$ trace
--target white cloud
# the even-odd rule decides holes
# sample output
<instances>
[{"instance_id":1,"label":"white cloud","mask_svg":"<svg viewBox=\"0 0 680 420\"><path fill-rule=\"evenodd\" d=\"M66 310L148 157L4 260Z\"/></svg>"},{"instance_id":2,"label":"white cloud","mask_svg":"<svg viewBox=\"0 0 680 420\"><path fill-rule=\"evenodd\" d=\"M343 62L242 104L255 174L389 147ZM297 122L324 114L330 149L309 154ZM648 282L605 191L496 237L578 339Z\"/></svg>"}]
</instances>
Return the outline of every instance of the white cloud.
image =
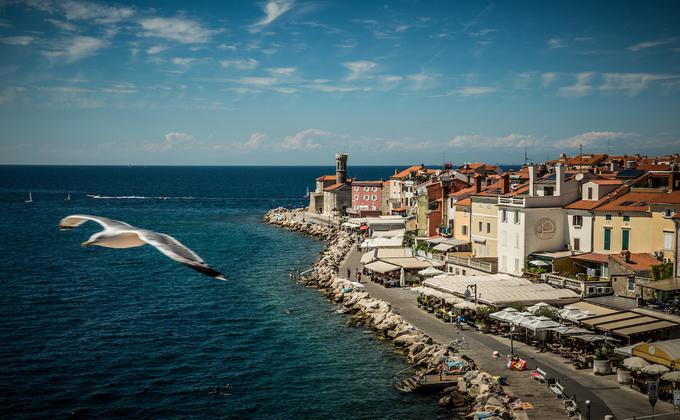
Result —
<instances>
[{"instance_id":1,"label":"white cloud","mask_svg":"<svg viewBox=\"0 0 680 420\"><path fill-rule=\"evenodd\" d=\"M272 74L278 76L286 77L292 75L296 70L296 68L292 67L279 67L275 68L268 68L267 71Z\"/></svg>"},{"instance_id":2,"label":"white cloud","mask_svg":"<svg viewBox=\"0 0 680 420\"><path fill-rule=\"evenodd\" d=\"M508 148L523 148L537 145L539 143L539 139L530 135L510 134L505 136L464 135L460 135L456 136L449 141L448 145L452 147L479 148L501 147Z\"/></svg>"},{"instance_id":3,"label":"white cloud","mask_svg":"<svg viewBox=\"0 0 680 420\"><path fill-rule=\"evenodd\" d=\"M255 69L258 65L258 61L252 58L244 59L238 58L240 59L227 59L220 62L223 68L233 68L242 71L247 70L251 70Z\"/></svg>"},{"instance_id":4,"label":"white cloud","mask_svg":"<svg viewBox=\"0 0 680 420\"><path fill-rule=\"evenodd\" d=\"M317 129L307 129L290 136L286 136L282 143L278 145L279 148L287 150L309 150L321 147L321 145L314 140L337 137L334 133Z\"/></svg>"},{"instance_id":5,"label":"white cloud","mask_svg":"<svg viewBox=\"0 0 680 420\"><path fill-rule=\"evenodd\" d=\"M470 86L450 90L445 96L458 96L462 97L479 96L488 94L493 93L497 91L497 89L493 87L483 86Z\"/></svg>"},{"instance_id":6,"label":"white cloud","mask_svg":"<svg viewBox=\"0 0 680 420\"><path fill-rule=\"evenodd\" d=\"M10 36L8 37L4 37L0 38L0 43L9 45L26 46L30 45L36 38L32 36Z\"/></svg>"},{"instance_id":7,"label":"white cloud","mask_svg":"<svg viewBox=\"0 0 680 420\"><path fill-rule=\"evenodd\" d=\"M582 145L586 147L603 140L619 140L633 137L637 137L637 135L633 133L629 133L608 131L592 131L573 136L573 137L557 141L554 145L558 147L576 148Z\"/></svg>"},{"instance_id":8,"label":"white cloud","mask_svg":"<svg viewBox=\"0 0 680 420\"><path fill-rule=\"evenodd\" d=\"M90 21L99 24L114 24L133 16L135 12L133 8L129 7L120 7L112 6L81 0L32 0L26 2L26 6L52 14L58 13L63 15L68 20L75 20Z\"/></svg>"},{"instance_id":9,"label":"white cloud","mask_svg":"<svg viewBox=\"0 0 680 420\"><path fill-rule=\"evenodd\" d=\"M563 96L570 97L580 97L584 96L588 94L592 91L593 87L590 83L594 77L596 73L588 72L582 72L576 74L576 80L575 84L570 86L566 86L559 88L559 94Z\"/></svg>"},{"instance_id":10,"label":"white cloud","mask_svg":"<svg viewBox=\"0 0 680 420\"><path fill-rule=\"evenodd\" d=\"M680 37L671 37L673 38L658 39L658 40L642 42L629 46L628 50L635 52L642 50L670 44L674 43L680 40Z\"/></svg>"},{"instance_id":11,"label":"white cloud","mask_svg":"<svg viewBox=\"0 0 680 420\"><path fill-rule=\"evenodd\" d=\"M647 87L651 83L659 81L668 81L680 79L680 76L676 75L670 75L643 73L605 73L603 76L603 83L597 88L604 91L625 91L631 96L635 96Z\"/></svg>"},{"instance_id":12,"label":"white cloud","mask_svg":"<svg viewBox=\"0 0 680 420\"><path fill-rule=\"evenodd\" d=\"M238 79L237 78L237 82L241 84L262 87L272 86L277 84L280 80L275 77L242 77Z\"/></svg>"},{"instance_id":13,"label":"white cloud","mask_svg":"<svg viewBox=\"0 0 680 420\"><path fill-rule=\"evenodd\" d=\"M197 142L192 135L182 132L170 132L165 135L163 141L159 143L149 143L144 146L145 150L153 152L161 152L168 151L175 148L181 148L185 149Z\"/></svg>"},{"instance_id":14,"label":"white cloud","mask_svg":"<svg viewBox=\"0 0 680 420\"><path fill-rule=\"evenodd\" d=\"M174 64L180 66L187 66L196 60L194 58L180 57L175 57L170 61Z\"/></svg>"},{"instance_id":15,"label":"white cloud","mask_svg":"<svg viewBox=\"0 0 680 420\"><path fill-rule=\"evenodd\" d=\"M71 32L76 30L78 28L74 24L64 21L61 20L48 18L44 20L50 23L60 30L65 31Z\"/></svg>"},{"instance_id":16,"label":"white cloud","mask_svg":"<svg viewBox=\"0 0 680 420\"><path fill-rule=\"evenodd\" d=\"M185 18L168 18L156 17L154 18L148 18L140 19L139 22L143 30L141 36L167 39L186 44L195 44L206 43L210 41L213 35L219 32L205 27L198 21Z\"/></svg>"},{"instance_id":17,"label":"white cloud","mask_svg":"<svg viewBox=\"0 0 680 420\"><path fill-rule=\"evenodd\" d=\"M432 88L436 83L436 75L429 74L420 72L420 73L407 75L406 78L410 83L410 90L423 90Z\"/></svg>"},{"instance_id":18,"label":"white cloud","mask_svg":"<svg viewBox=\"0 0 680 420\"><path fill-rule=\"evenodd\" d=\"M341 64L350 71L349 75L345 79L349 81L358 79L363 77L367 73L371 71L377 67L377 64L374 62L362 60L363 61L346 62Z\"/></svg>"},{"instance_id":19,"label":"white cloud","mask_svg":"<svg viewBox=\"0 0 680 420\"><path fill-rule=\"evenodd\" d=\"M274 90L276 92L284 94L291 94L299 92L299 89L295 88L287 87L273 87L272 90Z\"/></svg>"},{"instance_id":20,"label":"white cloud","mask_svg":"<svg viewBox=\"0 0 680 420\"><path fill-rule=\"evenodd\" d=\"M549 48L555 49L562 48L566 47L566 40L562 38L554 37L552 38L551 38L546 41Z\"/></svg>"},{"instance_id":21,"label":"white cloud","mask_svg":"<svg viewBox=\"0 0 680 420\"><path fill-rule=\"evenodd\" d=\"M251 32L258 32L264 27L272 23L273 22L289 10L290 10L294 2L291 0L271 0L264 6L263 10L266 15L260 20L250 27Z\"/></svg>"},{"instance_id":22,"label":"white cloud","mask_svg":"<svg viewBox=\"0 0 680 420\"><path fill-rule=\"evenodd\" d=\"M558 77L558 73L554 72L546 72L541 75L542 85L545 88L550 86L551 85L556 81Z\"/></svg>"},{"instance_id":23,"label":"white cloud","mask_svg":"<svg viewBox=\"0 0 680 420\"><path fill-rule=\"evenodd\" d=\"M391 90L397 87L404 78L402 76L394 75L384 75L377 78L379 89L384 91Z\"/></svg>"},{"instance_id":24,"label":"white cloud","mask_svg":"<svg viewBox=\"0 0 680 420\"><path fill-rule=\"evenodd\" d=\"M158 54L167 50L168 48L167 46L163 45L156 45L158 46L153 46L149 48L146 50L147 54L152 55Z\"/></svg>"},{"instance_id":25,"label":"white cloud","mask_svg":"<svg viewBox=\"0 0 680 420\"><path fill-rule=\"evenodd\" d=\"M55 42L50 50L43 52L47 57L64 59L68 63L72 63L91 55L108 45L105 41L93 37L83 36L76 36L74 37Z\"/></svg>"},{"instance_id":26,"label":"white cloud","mask_svg":"<svg viewBox=\"0 0 680 420\"><path fill-rule=\"evenodd\" d=\"M240 144L240 148L246 150L256 150L260 148L266 139L266 135L262 133L256 132L255 131L245 143Z\"/></svg>"},{"instance_id":27,"label":"white cloud","mask_svg":"<svg viewBox=\"0 0 680 420\"><path fill-rule=\"evenodd\" d=\"M237 47L233 45L229 44L223 44L225 43L221 44L217 47L218 49L223 50L236 51L237 49Z\"/></svg>"}]
</instances>

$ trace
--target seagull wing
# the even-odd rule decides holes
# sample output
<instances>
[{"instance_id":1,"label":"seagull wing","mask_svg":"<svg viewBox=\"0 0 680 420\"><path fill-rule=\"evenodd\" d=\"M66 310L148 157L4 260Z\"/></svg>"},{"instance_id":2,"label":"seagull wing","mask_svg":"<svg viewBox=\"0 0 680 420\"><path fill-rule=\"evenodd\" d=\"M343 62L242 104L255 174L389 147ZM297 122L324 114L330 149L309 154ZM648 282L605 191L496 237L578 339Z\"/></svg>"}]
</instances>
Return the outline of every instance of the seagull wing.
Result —
<instances>
[{"instance_id":1,"label":"seagull wing","mask_svg":"<svg viewBox=\"0 0 680 420\"><path fill-rule=\"evenodd\" d=\"M190 268L212 277L222 280L226 280L225 276L221 273L208 266L196 253L181 243L171 236L164 234L142 229L128 230L137 234L141 240L153 246L166 256Z\"/></svg>"},{"instance_id":2,"label":"seagull wing","mask_svg":"<svg viewBox=\"0 0 680 420\"><path fill-rule=\"evenodd\" d=\"M103 217L88 215L71 215L62 219L59 224L59 229L64 230L73 229L89 221L93 221L101 225L104 229L119 228L132 228L132 226L123 222Z\"/></svg>"}]
</instances>

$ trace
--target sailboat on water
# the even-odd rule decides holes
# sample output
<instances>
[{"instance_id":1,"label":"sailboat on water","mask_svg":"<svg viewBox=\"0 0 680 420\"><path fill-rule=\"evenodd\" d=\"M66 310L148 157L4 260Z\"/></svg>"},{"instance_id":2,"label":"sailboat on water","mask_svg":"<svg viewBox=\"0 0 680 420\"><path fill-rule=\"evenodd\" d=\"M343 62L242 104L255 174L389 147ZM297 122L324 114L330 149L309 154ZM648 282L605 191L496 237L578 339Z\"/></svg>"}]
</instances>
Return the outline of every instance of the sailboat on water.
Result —
<instances>
[{"instance_id":1,"label":"sailboat on water","mask_svg":"<svg viewBox=\"0 0 680 420\"><path fill-rule=\"evenodd\" d=\"M70 201L71 199L70 193L68 194L67 195L67 196L64 201Z\"/></svg>"},{"instance_id":2,"label":"sailboat on water","mask_svg":"<svg viewBox=\"0 0 680 420\"><path fill-rule=\"evenodd\" d=\"M24 203L32 203L33 201L32 196L32 192L29 192L28 199L24 201L26 202Z\"/></svg>"},{"instance_id":3,"label":"sailboat on water","mask_svg":"<svg viewBox=\"0 0 680 420\"><path fill-rule=\"evenodd\" d=\"M309 187L307 187L305 196L303 197L308 198L310 197L310 192Z\"/></svg>"}]
</instances>

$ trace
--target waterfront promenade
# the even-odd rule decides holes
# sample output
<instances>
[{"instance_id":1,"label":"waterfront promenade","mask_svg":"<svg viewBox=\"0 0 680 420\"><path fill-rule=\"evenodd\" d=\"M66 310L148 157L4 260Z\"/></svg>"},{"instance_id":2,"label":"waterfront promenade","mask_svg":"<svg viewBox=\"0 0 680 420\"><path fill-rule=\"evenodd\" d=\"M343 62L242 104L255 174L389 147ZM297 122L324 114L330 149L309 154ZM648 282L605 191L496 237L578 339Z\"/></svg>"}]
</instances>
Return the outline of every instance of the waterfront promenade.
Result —
<instances>
[{"instance_id":1,"label":"waterfront promenade","mask_svg":"<svg viewBox=\"0 0 680 420\"><path fill-rule=\"evenodd\" d=\"M509 339L487 334L482 334L470 327L460 334L451 323L446 323L417 307L416 296L412 291L404 288L386 288L373 282L364 282L367 292L372 296L390 303L394 311L417 328L441 343L448 343L462 334L470 345L470 349L463 352L473 358L482 369L494 374L508 377L509 383L508 390L514 393L524 401L532 404L534 408L526 411L530 419L547 419L566 418L562 400L556 399L545 384L540 384L530 378L529 370L520 372L506 370L504 363L506 358L493 359L492 352L498 350L502 355L511 352ZM617 420L622 420L636 416L646 416L651 414L651 408L646 395L637 392L617 383L616 375L600 376L594 375L591 370L576 370L562 358L551 353L540 353L528 345L514 341L514 352L528 361L528 369L533 369L537 366L547 372L550 377L557 378L564 387L567 394L576 398L584 418L586 418L586 400L591 400L591 419L603 419L606 414L613 414ZM360 262L361 252L354 248L344 261L340 269L341 275L346 276L348 268L351 273L351 280L355 280L354 273ZM655 408L655 414L673 413L673 405L659 400ZM659 418L672 418L672 415Z\"/></svg>"}]
</instances>

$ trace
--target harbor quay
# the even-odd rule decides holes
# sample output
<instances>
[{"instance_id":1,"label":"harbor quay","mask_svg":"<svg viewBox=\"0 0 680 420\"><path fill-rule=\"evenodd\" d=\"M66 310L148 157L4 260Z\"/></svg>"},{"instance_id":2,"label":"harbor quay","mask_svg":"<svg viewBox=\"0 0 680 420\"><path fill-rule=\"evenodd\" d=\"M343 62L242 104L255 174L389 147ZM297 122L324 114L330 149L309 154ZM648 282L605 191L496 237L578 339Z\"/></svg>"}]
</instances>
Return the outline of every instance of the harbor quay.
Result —
<instances>
[{"instance_id":1,"label":"harbor quay","mask_svg":"<svg viewBox=\"0 0 680 420\"><path fill-rule=\"evenodd\" d=\"M341 303L347 293L360 293L388 304L390 312L453 354L474 360L474 366L498 379L508 400L511 416L537 418L676 418L680 413L680 372L680 283L677 248L680 219L680 156L660 156L581 154L574 156L561 155L554 160L507 169L482 163L449 164L431 168L419 164L396 170L388 180L356 180L349 175L347 154L336 154L336 174L318 176L307 207L292 212L281 208L267 217L285 219L289 229L307 231L312 224L346 234L347 243L324 275L341 290L326 294ZM423 388L429 375L438 375L444 354L434 351L407 388ZM296 280L318 286L318 266L311 275L294 276ZM450 399L441 399L441 406L450 406Z\"/></svg>"}]
</instances>

